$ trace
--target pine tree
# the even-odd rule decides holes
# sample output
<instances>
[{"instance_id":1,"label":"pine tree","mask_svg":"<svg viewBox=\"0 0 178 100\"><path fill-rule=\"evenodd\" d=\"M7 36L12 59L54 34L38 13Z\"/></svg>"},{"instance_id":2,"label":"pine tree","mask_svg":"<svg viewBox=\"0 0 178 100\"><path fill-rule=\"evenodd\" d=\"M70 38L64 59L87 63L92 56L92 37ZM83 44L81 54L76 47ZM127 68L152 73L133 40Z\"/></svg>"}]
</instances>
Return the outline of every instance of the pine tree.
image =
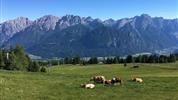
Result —
<instances>
[{"instance_id":1,"label":"pine tree","mask_svg":"<svg viewBox=\"0 0 178 100\"><path fill-rule=\"evenodd\" d=\"M19 46L21 45L16 45L16 46L13 50L14 53L16 57L16 61L17 67L16 69L19 70L26 70L28 68L29 64L29 58L26 54L23 48L24 47Z\"/></svg>"},{"instance_id":2,"label":"pine tree","mask_svg":"<svg viewBox=\"0 0 178 100\"><path fill-rule=\"evenodd\" d=\"M96 64L98 64L98 60L97 57L94 57L93 59L93 63Z\"/></svg>"},{"instance_id":3,"label":"pine tree","mask_svg":"<svg viewBox=\"0 0 178 100\"><path fill-rule=\"evenodd\" d=\"M170 54L168 61L169 62L176 62L176 56L174 54Z\"/></svg>"},{"instance_id":4,"label":"pine tree","mask_svg":"<svg viewBox=\"0 0 178 100\"><path fill-rule=\"evenodd\" d=\"M133 61L133 59L132 55L128 55L126 59L127 64L128 63L132 63Z\"/></svg>"},{"instance_id":5,"label":"pine tree","mask_svg":"<svg viewBox=\"0 0 178 100\"><path fill-rule=\"evenodd\" d=\"M77 56L73 58L72 64L80 64L80 58L81 57Z\"/></svg>"},{"instance_id":6,"label":"pine tree","mask_svg":"<svg viewBox=\"0 0 178 100\"><path fill-rule=\"evenodd\" d=\"M6 67L5 65L4 68L4 69L9 70L17 70L18 69L18 65L16 61L16 59L17 59L15 54L13 53L15 52L10 52L9 55L9 59L6 59L5 62Z\"/></svg>"},{"instance_id":7,"label":"pine tree","mask_svg":"<svg viewBox=\"0 0 178 100\"><path fill-rule=\"evenodd\" d=\"M91 59L87 62L90 64L98 64L98 60L97 57L94 57L90 58Z\"/></svg>"},{"instance_id":8,"label":"pine tree","mask_svg":"<svg viewBox=\"0 0 178 100\"><path fill-rule=\"evenodd\" d=\"M122 58L120 58L119 63L126 63L126 60Z\"/></svg>"},{"instance_id":9,"label":"pine tree","mask_svg":"<svg viewBox=\"0 0 178 100\"><path fill-rule=\"evenodd\" d=\"M137 63L141 63L142 56L140 54L139 56L135 58L135 62Z\"/></svg>"},{"instance_id":10,"label":"pine tree","mask_svg":"<svg viewBox=\"0 0 178 100\"><path fill-rule=\"evenodd\" d=\"M5 65L4 61L3 52L4 51L0 50L0 69L4 67Z\"/></svg>"},{"instance_id":11,"label":"pine tree","mask_svg":"<svg viewBox=\"0 0 178 100\"><path fill-rule=\"evenodd\" d=\"M115 57L113 60L114 65L115 64L118 64L119 62L119 57Z\"/></svg>"},{"instance_id":12,"label":"pine tree","mask_svg":"<svg viewBox=\"0 0 178 100\"><path fill-rule=\"evenodd\" d=\"M107 58L106 60L106 64L111 64L112 63L110 58Z\"/></svg>"},{"instance_id":13,"label":"pine tree","mask_svg":"<svg viewBox=\"0 0 178 100\"><path fill-rule=\"evenodd\" d=\"M149 59L148 55L142 55L141 62L144 63L148 63L148 57Z\"/></svg>"},{"instance_id":14,"label":"pine tree","mask_svg":"<svg viewBox=\"0 0 178 100\"><path fill-rule=\"evenodd\" d=\"M69 64L70 62L68 57L64 58L64 64Z\"/></svg>"}]
</instances>

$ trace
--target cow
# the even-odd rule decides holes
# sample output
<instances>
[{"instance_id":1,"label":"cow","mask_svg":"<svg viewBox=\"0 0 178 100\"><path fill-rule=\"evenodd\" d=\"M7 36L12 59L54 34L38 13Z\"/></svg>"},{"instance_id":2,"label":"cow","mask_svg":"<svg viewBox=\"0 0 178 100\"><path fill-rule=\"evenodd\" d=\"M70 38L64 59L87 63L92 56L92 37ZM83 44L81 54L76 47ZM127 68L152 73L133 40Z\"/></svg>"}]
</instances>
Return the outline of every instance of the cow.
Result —
<instances>
[{"instance_id":1,"label":"cow","mask_svg":"<svg viewBox=\"0 0 178 100\"><path fill-rule=\"evenodd\" d=\"M81 84L80 87L83 88L87 89L91 89L95 88L95 85L90 83L86 84Z\"/></svg>"},{"instance_id":2,"label":"cow","mask_svg":"<svg viewBox=\"0 0 178 100\"><path fill-rule=\"evenodd\" d=\"M104 84L107 85L112 85L112 80L105 80Z\"/></svg>"},{"instance_id":3,"label":"cow","mask_svg":"<svg viewBox=\"0 0 178 100\"><path fill-rule=\"evenodd\" d=\"M103 83L104 85L105 80L106 80L104 76L95 76L91 78L90 81L94 81L94 83Z\"/></svg>"},{"instance_id":4,"label":"cow","mask_svg":"<svg viewBox=\"0 0 178 100\"><path fill-rule=\"evenodd\" d=\"M111 80L113 85L115 85L120 84L120 86L123 82L123 80L119 77L113 77L115 78L111 78L113 79Z\"/></svg>"},{"instance_id":5,"label":"cow","mask_svg":"<svg viewBox=\"0 0 178 100\"><path fill-rule=\"evenodd\" d=\"M122 78L116 77L115 77L110 80L105 80L104 84L107 85L113 85L122 84L124 82L120 79Z\"/></svg>"},{"instance_id":6,"label":"cow","mask_svg":"<svg viewBox=\"0 0 178 100\"><path fill-rule=\"evenodd\" d=\"M140 83L143 83L143 79L141 78L132 78L132 81Z\"/></svg>"}]
</instances>

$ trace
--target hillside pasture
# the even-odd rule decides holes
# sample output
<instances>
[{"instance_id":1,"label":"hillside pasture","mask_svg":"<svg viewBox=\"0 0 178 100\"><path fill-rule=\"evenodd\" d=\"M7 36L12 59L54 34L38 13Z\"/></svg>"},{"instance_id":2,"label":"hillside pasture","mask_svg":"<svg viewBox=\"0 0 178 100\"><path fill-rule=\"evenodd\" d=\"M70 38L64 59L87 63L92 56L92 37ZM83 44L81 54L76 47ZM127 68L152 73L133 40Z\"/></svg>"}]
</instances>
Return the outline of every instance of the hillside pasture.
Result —
<instances>
[{"instance_id":1,"label":"hillside pasture","mask_svg":"<svg viewBox=\"0 0 178 100\"><path fill-rule=\"evenodd\" d=\"M10 71L0 70L0 100L178 100L178 63L170 63L168 64L137 64L140 68L133 68L134 64L128 64L126 68L121 64L105 65L107 64L99 65L88 65L84 66L78 65L63 65L55 66L48 68L48 73L34 73L30 72ZM88 83L91 77L96 75L104 75L107 79L111 79L112 77L117 76L122 78L124 82L122 85L114 86L105 86L102 84L97 84L94 89L86 89L80 88L80 84L84 83ZM142 83L138 83L129 81L133 77L141 77L144 82Z\"/></svg>"}]
</instances>

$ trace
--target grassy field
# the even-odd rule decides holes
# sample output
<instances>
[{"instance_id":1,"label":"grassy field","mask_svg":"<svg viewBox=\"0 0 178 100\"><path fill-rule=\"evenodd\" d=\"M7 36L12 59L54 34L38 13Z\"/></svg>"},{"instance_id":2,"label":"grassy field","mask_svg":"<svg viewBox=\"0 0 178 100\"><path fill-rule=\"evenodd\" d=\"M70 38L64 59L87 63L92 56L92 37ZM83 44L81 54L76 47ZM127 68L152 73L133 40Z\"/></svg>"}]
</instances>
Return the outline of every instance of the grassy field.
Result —
<instances>
[{"instance_id":1,"label":"grassy field","mask_svg":"<svg viewBox=\"0 0 178 100\"><path fill-rule=\"evenodd\" d=\"M55 66L48 69L48 73L34 73L26 72L8 71L0 70L0 100L178 100L178 63L172 63L170 64L139 64L140 68L132 68L133 64L130 64L126 67L120 64L110 65L89 65L85 66L75 65L65 65ZM81 83L88 82L91 76L95 76L96 75L104 75L108 80L115 76L119 76L124 80L124 84L119 86L112 86L96 85L96 89L84 89L79 87ZM136 83L128 81L133 77L139 77L143 78L144 82L143 84Z\"/></svg>"}]
</instances>

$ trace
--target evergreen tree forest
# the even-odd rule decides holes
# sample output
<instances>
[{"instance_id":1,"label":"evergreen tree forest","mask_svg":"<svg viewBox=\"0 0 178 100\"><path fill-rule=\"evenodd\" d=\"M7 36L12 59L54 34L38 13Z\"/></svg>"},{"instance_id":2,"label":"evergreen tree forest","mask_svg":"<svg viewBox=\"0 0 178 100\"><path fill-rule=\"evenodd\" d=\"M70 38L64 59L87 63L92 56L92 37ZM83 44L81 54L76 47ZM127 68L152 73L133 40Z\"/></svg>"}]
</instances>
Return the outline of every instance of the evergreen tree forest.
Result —
<instances>
[{"instance_id":1,"label":"evergreen tree forest","mask_svg":"<svg viewBox=\"0 0 178 100\"><path fill-rule=\"evenodd\" d=\"M154 54L156 55L141 55L134 57L131 55L129 55L125 58L120 57L108 58L105 60L104 59L105 64L110 64L125 63L171 63L176 62L177 58L178 60L178 55L173 54L167 55L169 56L163 55L158 55Z\"/></svg>"},{"instance_id":2,"label":"evergreen tree forest","mask_svg":"<svg viewBox=\"0 0 178 100\"><path fill-rule=\"evenodd\" d=\"M173 54L167 55L158 55L154 54L152 55L141 55L134 57L136 56L129 55L124 58L125 57L118 57L120 56L112 57L106 57L105 59L105 57L101 60L100 58L100 60L96 57L92 57L88 60L85 60L79 57L80 56L74 57L68 57L64 58L63 64L84 64L82 65L89 64L99 64L97 63L102 62L104 64L117 64L122 63L120 64L125 63L169 63L176 62L177 59L178 61L178 55Z\"/></svg>"},{"instance_id":3,"label":"evergreen tree forest","mask_svg":"<svg viewBox=\"0 0 178 100\"><path fill-rule=\"evenodd\" d=\"M16 47L8 49L0 49L0 69L9 70L13 70L28 71L35 72L39 71L40 66L39 65L37 62L31 60L27 54L25 52L23 48L24 47L19 46L21 45L16 45Z\"/></svg>"},{"instance_id":4,"label":"evergreen tree forest","mask_svg":"<svg viewBox=\"0 0 178 100\"><path fill-rule=\"evenodd\" d=\"M157 54L151 55L141 55L134 57L136 56L129 55L126 57L118 57L120 56L112 57L104 57L103 59L99 59L96 57L91 57L91 58L87 60L79 57L80 56L72 57L67 57L61 60L47 60L47 62L39 61L32 61L29 57L25 52L23 48L19 45L16 45L16 47L8 49L0 49L0 69L9 70L16 70L25 71L36 72L40 71L42 72L46 72L46 71L45 67L42 68L44 69L40 69L40 66L48 66L52 66L62 64L79 64L83 65L90 64L97 64L102 62L104 64L116 64L136 63L169 63L176 62L177 59L178 61L178 55L173 54L167 55L169 56L163 55L155 55Z\"/></svg>"}]
</instances>

